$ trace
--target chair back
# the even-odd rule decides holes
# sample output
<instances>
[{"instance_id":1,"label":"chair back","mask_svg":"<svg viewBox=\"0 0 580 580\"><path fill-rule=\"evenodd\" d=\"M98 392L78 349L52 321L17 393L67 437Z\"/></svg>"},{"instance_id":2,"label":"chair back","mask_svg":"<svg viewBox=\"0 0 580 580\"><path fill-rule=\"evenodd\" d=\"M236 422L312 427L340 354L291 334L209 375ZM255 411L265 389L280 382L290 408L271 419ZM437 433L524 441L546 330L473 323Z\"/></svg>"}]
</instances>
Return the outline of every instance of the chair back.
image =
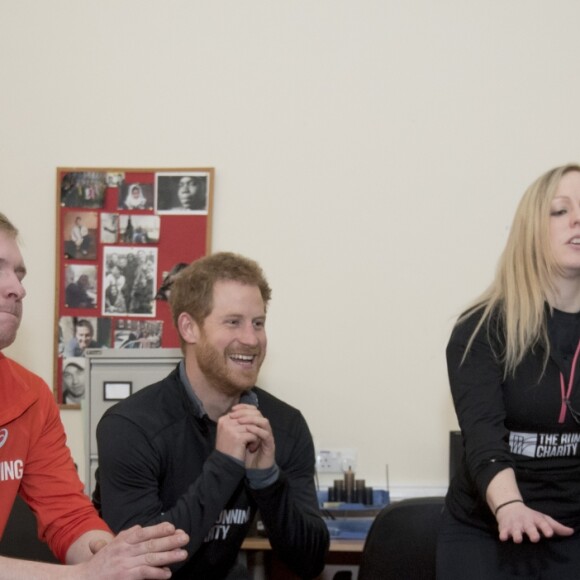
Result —
<instances>
[{"instance_id":1,"label":"chair back","mask_svg":"<svg viewBox=\"0 0 580 580\"><path fill-rule=\"evenodd\" d=\"M37 533L37 525L35 516L28 506L20 496L17 496L7 523L0 545L0 555L16 558L46 562L57 563L58 561L46 544L39 539Z\"/></svg>"},{"instance_id":2,"label":"chair back","mask_svg":"<svg viewBox=\"0 0 580 580\"><path fill-rule=\"evenodd\" d=\"M461 431L449 431L449 483L459 470L463 459L464 451L463 439L462 436Z\"/></svg>"},{"instance_id":3,"label":"chair back","mask_svg":"<svg viewBox=\"0 0 580 580\"><path fill-rule=\"evenodd\" d=\"M358 580L435 580L436 568L436 545L440 519L444 503L444 497L423 497L408 499L392 503L383 508L374 521L367 535L361 559Z\"/></svg>"}]
</instances>

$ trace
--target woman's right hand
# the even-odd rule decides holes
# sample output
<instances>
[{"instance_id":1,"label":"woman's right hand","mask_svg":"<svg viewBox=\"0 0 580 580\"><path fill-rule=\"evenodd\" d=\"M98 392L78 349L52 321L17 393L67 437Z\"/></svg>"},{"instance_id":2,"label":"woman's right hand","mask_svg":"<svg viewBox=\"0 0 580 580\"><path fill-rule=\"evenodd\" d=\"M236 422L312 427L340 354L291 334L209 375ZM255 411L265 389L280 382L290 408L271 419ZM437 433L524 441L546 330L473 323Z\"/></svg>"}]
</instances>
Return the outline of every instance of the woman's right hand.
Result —
<instances>
[{"instance_id":1,"label":"woman's right hand","mask_svg":"<svg viewBox=\"0 0 580 580\"><path fill-rule=\"evenodd\" d=\"M575 530L558 522L551 517L528 507L523 503L519 502L515 502L504 506L497 512L496 516L499 532L499 540L506 541L512 539L514 543L521 543L526 534L530 541L535 543L540 541L542 537L549 538L555 535L560 536L571 536Z\"/></svg>"}]
</instances>

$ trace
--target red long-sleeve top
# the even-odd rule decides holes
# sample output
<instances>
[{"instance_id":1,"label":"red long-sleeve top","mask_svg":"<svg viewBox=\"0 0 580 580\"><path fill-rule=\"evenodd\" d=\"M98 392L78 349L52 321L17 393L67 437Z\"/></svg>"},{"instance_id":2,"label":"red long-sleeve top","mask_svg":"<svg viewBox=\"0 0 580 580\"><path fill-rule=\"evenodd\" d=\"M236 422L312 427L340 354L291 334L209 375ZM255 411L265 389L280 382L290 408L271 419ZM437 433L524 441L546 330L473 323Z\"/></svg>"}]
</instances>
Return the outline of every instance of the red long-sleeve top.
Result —
<instances>
[{"instance_id":1,"label":"red long-sleeve top","mask_svg":"<svg viewBox=\"0 0 580 580\"><path fill-rule=\"evenodd\" d=\"M66 437L57 405L46 383L36 375L0 353L0 539L3 533L16 496L20 494L36 515L39 538L47 543L57 558L64 562L66 554L71 544L87 531L94 530L110 531L108 527L98 516L90 501L84 492L66 443Z\"/></svg>"}]
</instances>

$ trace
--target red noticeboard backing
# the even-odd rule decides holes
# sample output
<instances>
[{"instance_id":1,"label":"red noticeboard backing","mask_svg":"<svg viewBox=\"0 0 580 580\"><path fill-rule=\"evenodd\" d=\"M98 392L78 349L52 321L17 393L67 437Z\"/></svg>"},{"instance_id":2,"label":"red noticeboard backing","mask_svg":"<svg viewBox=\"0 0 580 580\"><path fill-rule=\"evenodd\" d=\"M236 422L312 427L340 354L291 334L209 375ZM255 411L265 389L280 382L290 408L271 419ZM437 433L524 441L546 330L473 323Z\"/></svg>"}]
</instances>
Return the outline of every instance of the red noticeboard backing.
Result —
<instances>
[{"instance_id":1,"label":"red noticeboard backing","mask_svg":"<svg viewBox=\"0 0 580 580\"><path fill-rule=\"evenodd\" d=\"M214 168L149 168L145 169L115 168L57 168L57 229L54 391L58 404L77 408L84 397L84 354L87 348L172 348L180 346L172 321L169 306L164 297L164 283L176 268L210 253L214 176Z\"/></svg>"}]
</instances>

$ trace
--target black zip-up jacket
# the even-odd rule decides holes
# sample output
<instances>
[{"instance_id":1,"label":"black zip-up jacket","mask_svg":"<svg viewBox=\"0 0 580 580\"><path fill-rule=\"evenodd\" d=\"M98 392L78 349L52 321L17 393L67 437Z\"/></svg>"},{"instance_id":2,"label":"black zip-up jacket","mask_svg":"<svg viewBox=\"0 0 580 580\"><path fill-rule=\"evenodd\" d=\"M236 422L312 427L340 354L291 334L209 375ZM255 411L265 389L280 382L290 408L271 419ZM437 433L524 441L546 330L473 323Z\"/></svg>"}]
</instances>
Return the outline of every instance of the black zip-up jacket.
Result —
<instances>
[{"instance_id":1,"label":"black zip-up jacket","mask_svg":"<svg viewBox=\"0 0 580 580\"><path fill-rule=\"evenodd\" d=\"M554 311L553 316L546 309L550 342L550 354L544 371L545 349L538 345L525 356L513 375L504 376L503 366L498 360L503 348L501 341L501 326L494 317L489 332L485 323L479 331L465 359L461 362L468 342L481 315L480 310L455 327L447 347L448 372L453 399L465 445L465 456L458 472L450 484L446 501L450 513L459 520L497 534L497 523L485 500L487 486L496 474L507 467L513 468L522 497L528 506L580 531L580 425L574 421L569 410L562 407L561 372L567 392L573 354L579 339L579 315ZM572 408L580 410L580 362L579 358L570 397Z\"/></svg>"},{"instance_id":2,"label":"black zip-up jacket","mask_svg":"<svg viewBox=\"0 0 580 580\"><path fill-rule=\"evenodd\" d=\"M234 565L241 545L258 508L274 551L287 566L302 578L313 578L322 571L329 542L328 530L320 515L314 484L314 448L308 427L300 412L259 388L254 387L262 414L270 420L276 447L276 461L280 471L278 481L263 489L251 489L247 484L244 467L229 457L215 450L216 424L206 416L198 416L181 380L178 368L160 382L143 389L108 410L99 423L97 430L99 465L94 501L115 534L136 524L150 525L166 520L187 532L192 539L187 547L189 559L175 567L173 578L217 579L226 577Z\"/></svg>"}]
</instances>

